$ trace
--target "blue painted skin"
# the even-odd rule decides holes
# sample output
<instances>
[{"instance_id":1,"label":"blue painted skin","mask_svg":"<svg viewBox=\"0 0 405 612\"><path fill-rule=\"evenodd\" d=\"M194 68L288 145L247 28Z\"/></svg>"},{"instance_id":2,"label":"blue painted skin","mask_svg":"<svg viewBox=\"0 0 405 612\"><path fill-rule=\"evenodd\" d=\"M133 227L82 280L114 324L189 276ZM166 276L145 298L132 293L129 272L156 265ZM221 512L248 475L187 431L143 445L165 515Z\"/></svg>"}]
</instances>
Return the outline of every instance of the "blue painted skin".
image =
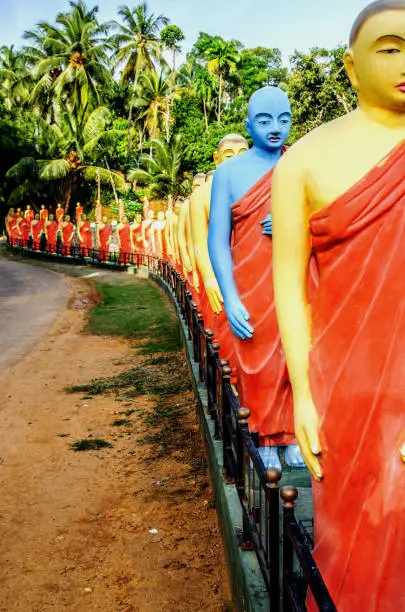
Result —
<instances>
[{"instance_id":1,"label":"blue painted skin","mask_svg":"<svg viewBox=\"0 0 405 612\"><path fill-rule=\"evenodd\" d=\"M226 314L233 334L243 340L252 338L254 330L249 321L250 315L240 299L236 287L233 274L233 266L230 242L232 230L232 205L238 201L256 184L258 180L275 166L280 157L291 126L291 107L287 96L280 88L266 87L255 92L251 98L248 107L248 116L245 122L246 129L253 142L253 147L247 152L232 158L221 164L215 171L211 195L208 245L211 262L223 296ZM260 447L259 451L266 469L273 467L282 470L277 447ZM305 463L297 445L286 446L284 458L287 464L293 467L304 467ZM261 222L264 235L272 236L272 219L270 213Z\"/></svg>"},{"instance_id":2,"label":"blue painted skin","mask_svg":"<svg viewBox=\"0 0 405 612\"><path fill-rule=\"evenodd\" d=\"M214 175L211 198L208 243L210 257L224 300L224 307L233 333L240 339L247 339L252 337L254 331L249 322L249 314L239 298L234 280L230 241L232 229L232 205L242 198L256 183L260 178L274 167L280 158L283 146L289 134L291 123L291 107L287 96L281 89L273 87L265 87L254 93L248 105L248 117L245 122L246 129L254 144L249 151L226 161L217 168ZM265 235L271 236L273 230L270 213L261 223Z\"/></svg>"}]
</instances>

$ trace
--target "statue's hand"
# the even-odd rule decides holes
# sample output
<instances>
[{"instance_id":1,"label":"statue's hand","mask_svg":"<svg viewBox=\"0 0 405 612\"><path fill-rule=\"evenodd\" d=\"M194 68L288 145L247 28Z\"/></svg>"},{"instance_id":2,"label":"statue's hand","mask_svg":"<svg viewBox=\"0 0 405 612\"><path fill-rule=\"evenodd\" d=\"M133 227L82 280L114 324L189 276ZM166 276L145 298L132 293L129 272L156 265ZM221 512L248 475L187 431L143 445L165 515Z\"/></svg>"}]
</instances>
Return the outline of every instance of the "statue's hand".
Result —
<instances>
[{"instance_id":1,"label":"statue's hand","mask_svg":"<svg viewBox=\"0 0 405 612\"><path fill-rule=\"evenodd\" d=\"M228 320L232 331L235 336L243 340L252 338L253 332L254 331L248 321L250 317L248 312L238 297L224 304Z\"/></svg>"},{"instance_id":2,"label":"statue's hand","mask_svg":"<svg viewBox=\"0 0 405 612\"><path fill-rule=\"evenodd\" d=\"M403 462L405 463L405 443L404 443L401 448L400 450L400 454Z\"/></svg>"},{"instance_id":3,"label":"statue's hand","mask_svg":"<svg viewBox=\"0 0 405 612\"><path fill-rule=\"evenodd\" d=\"M268 214L266 218L262 221L261 220L260 224L263 228L263 232L261 232L265 235L272 236L272 218L271 214Z\"/></svg>"},{"instance_id":4,"label":"statue's hand","mask_svg":"<svg viewBox=\"0 0 405 612\"><path fill-rule=\"evenodd\" d=\"M319 482L323 479L323 474L319 459L321 452L321 447L319 437L319 418L312 399L308 398L294 400L294 421L296 438L304 459L314 478Z\"/></svg>"},{"instance_id":5,"label":"statue's hand","mask_svg":"<svg viewBox=\"0 0 405 612\"><path fill-rule=\"evenodd\" d=\"M200 290L199 283L199 278L198 274L196 270L193 270L192 281L195 289L199 294L199 288Z\"/></svg>"},{"instance_id":6,"label":"statue's hand","mask_svg":"<svg viewBox=\"0 0 405 612\"><path fill-rule=\"evenodd\" d=\"M211 277L206 280L204 278L204 284L207 296L209 300L212 309L215 314L219 314L222 310L223 298L217 281L215 277Z\"/></svg>"}]
</instances>

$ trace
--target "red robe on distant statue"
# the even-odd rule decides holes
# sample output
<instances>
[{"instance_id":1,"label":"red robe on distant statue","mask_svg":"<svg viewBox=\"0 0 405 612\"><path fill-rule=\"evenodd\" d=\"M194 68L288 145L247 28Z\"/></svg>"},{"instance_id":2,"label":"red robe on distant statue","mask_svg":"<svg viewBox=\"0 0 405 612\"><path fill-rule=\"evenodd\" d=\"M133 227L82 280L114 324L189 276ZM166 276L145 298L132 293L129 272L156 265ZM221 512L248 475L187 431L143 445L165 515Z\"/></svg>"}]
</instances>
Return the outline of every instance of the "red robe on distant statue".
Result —
<instances>
[{"instance_id":1,"label":"red robe on distant statue","mask_svg":"<svg viewBox=\"0 0 405 612\"><path fill-rule=\"evenodd\" d=\"M46 223L47 245L47 251L51 253L55 253L56 251L57 238L58 224L55 220Z\"/></svg>"},{"instance_id":2,"label":"red robe on distant statue","mask_svg":"<svg viewBox=\"0 0 405 612\"><path fill-rule=\"evenodd\" d=\"M108 260L109 246L108 242L111 236L112 231L111 227L108 223L104 224L100 223L100 226L103 225L103 227L99 227L99 236L100 240L99 249L100 261L104 261Z\"/></svg>"},{"instance_id":3,"label":"red robe on distant statue","mask_svg":"<svg viewBox=\"0 0 405 612\"><path fill-rule=\"evenodd\" d=\"M295 442L293 419L292 393L278 329L274 300L272 270L272 238L263 234L263 228L260 223L270 211L270 192L273 169L266 174L237 202L232 206L234 279L240 298L250 315L249 321L254 329L253 339L241 340L233 335L234 351L238 380L238 391L241 406L248 408L251 413L249 424L251 431L259 431L260 445L273 446L288 445Z\"/></svg>"},{"instance_id":4,"label":"red robe on distant statue","mask_svg":"<svg viewBox=\"0 0 405 612\"><path fill-rule=\"evenodd\" d=\"M75 212L76 221L76 225L79 225L80 219L83 212L83 206L80 205L76 207Z\"/></svg>"},{"instance_id":5,"label":"red robe on distant statue","mask_svg":"<svg viewBox=\"0 0 405 612\"><path fill-rule=\"evenodd\" d=\"M14 247L17 243L19 238L20 238L20 234L18 230L17 219L15 216L14 218L9 221L9 232L10 242Z\"/></svg>"},{"instance_id":6,"label":"red robe on distant statue","mask_svg":"<svg viewBox=\"0 0 405 612\"><path fill-rule=\"evenodd\" d=\"M34 219L31 224L31 231L33 243L32 244L32 249L38 251L40 248L41 234L43 229L42 224L40 220L36 220Z\"/></svg>"},{"instance_id":7,"label":"red robe on distant statue","mask_svg":"<svg viewBox=\"0 0 405 612\"><path fill-rule=\"evenodd\" d=\"M323 483L313 483L315 518L315 559L339 612L388 612L405 610L404 565L405 539L405 466L398 453L405 440L405 299L404 282L405 256L405 140L345 193L310 219L313 246L320 274L319 286L311 306L312 345L309 368L311 391L321 424Z\"/></svg>"},{"instance_id":8,"label":"red robe on distant statue","mask_svg":"<svg viewBox=\"0 0 405 612\"><path fill-rule=\"evenodd\" d=\"M35 216L34 210L32 209L26 209L24 213L24 217L29 226L30 228L31 226L31 224Z\"/></svg>"},{"instance_id":9,"label":"red robe on distant statue","mask_svg":"<svg viewBox=\"0 0 405 612\"><path fill-rule=\"evenodd\" d=\"M63 256L71 256L71 245L72 243L71 238L74 232L74 224L70 221L65 223L62 227L62 234Z\"/></svg>"},{"instance_id":10,"label":"red robe on distant statue","mask_svg":"<svg viewBox=\"0 0 405 612\"><path fill-rule=\"evenodd\" d=\"M28 242L29 236L30 227L27 221L24 216L24 218L20 219L19 224L21 235L20 239L22 240L22 244L26 247Z\"/></svg>"},{"instance_id":11,"label":"red robe on distant statue","mask_svg":"<svg viewBox=\"0 0 405 612\"><path fill-rule=\"evenodd\" d=\"M132 240L135 246L135 252L138 252L143 250L142 230L142 223L139 223L136 227L132 226L131 227L132 236Z\"/></svg>"},{"instance_id":12,"label":"red robe on distant statue","mask_svg":"<svg viewBox=\"0 0 405 612\"><path fill-rule=\"evenodd\" d=\"M89 257L89 252L92 248L92 234L90 222L87 220L80 223L78 231L81 253L83 257Z\"/></svg>"},{"instance_id":13,"label":"red robe on distant statue","mask_svg":"<svg viewBox=\"0 0 405 612\"><path fill-rule=\"evenodd\" d=\"M41 209L39 215L40 213L40 218L45 228L45 224L48 219L49 213L49 211L45 208L43 209Z\"/></svg>"},{"instance_id":14,"label":"red robe on distant statue","mask_svg":"<svg viewBox=\"0 0 405 612\"><path fill-rule=\"evenodd\" d=\"M130 262L131 252L130 232L130 228L129 224L124 224L118 227L118 231L120 243L119 262L123 264L127 264Z\"/></svg>"},{"instance_id":15,"label":"red robe on distant statue","mask_svg":"<svg viewBox=\"0 0 405 612\"><path fill-rule=\"evenodd\" d=\"M64 215L64 211L63 208L57 208L55 212L55 217L58 224L60 224L63 220Z\"/></svg>"}]
</instances>

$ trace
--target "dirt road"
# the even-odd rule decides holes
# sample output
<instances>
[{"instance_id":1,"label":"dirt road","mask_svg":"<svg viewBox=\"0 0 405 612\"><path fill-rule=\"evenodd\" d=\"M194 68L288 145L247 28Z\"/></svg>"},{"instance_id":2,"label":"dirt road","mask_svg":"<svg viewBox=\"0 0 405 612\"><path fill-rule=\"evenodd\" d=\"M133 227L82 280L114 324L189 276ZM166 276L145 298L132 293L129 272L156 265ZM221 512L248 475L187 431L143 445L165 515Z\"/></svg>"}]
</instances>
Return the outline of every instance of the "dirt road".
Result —
<instances>
[{"instance_id":1,"label":"dirt road","mask_svg":"<svg viewBox=\"0 0 405 612\"><path fill-rule=\"evenodd\" d=\"M193 414L192 394L180 396L175 401L185 409L180 425L183 441L176 452L160 458L146 440L147 431L137 413L148 414L148 397L135 397L128 406L113 397L67 394L63 387L88 383L89 379L115 375L142 362L135 346L122 339L91 336L83 331L87 315L85 310L72 307L79 301L93 298L85 281L61 278L31 267L23 269L0 261L2 302L0 316L3 341L7 344L16 330L27 330L18 341L18 353L9 351L2 363L0 406L0 612L94 612L186 612L230 610L230 597L222 548L209 485L192 472L192 465L202 452ZM68 446L73 442L94 437L108 440L113 447L95 451L76 453ZM121 418L129 407L132 412L130 426L114 427L114 420ZM7 297L16 278L25 283L17 296ZM58 298L49 294L49 281L60 288ZM37 316L31 330L24 319L35 312ZM32 346L23 359L15 361L27 348L27 334ZM48 333L39 340L45 326Z\"/></svg>"},{"instance_id":2,"label":"dirt road","mask_svg":"<svg viewBox=\"0 0 405 612\"><path fill-rule=\"evenodd\" d=\"M20 359L42 336L45 330L52 325L58 312L67 303L68 285L65 278L50 271L16 262L0 259L0 378L7 368Z\"/></svg>"}]
</instances>

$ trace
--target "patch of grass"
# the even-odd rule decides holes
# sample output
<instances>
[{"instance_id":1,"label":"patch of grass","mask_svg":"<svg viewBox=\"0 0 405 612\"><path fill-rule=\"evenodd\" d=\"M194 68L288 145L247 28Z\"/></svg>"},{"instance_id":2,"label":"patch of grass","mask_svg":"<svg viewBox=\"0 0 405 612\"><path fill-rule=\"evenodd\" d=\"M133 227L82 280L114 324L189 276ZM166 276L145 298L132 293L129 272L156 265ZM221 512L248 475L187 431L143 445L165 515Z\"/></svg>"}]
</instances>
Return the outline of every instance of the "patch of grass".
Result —
<instances>
[{"instance_id":1,"label":"patch of grass","mask_svg":"<svg viewBox=\"0 0 405 612\"><path fill-rule=\"evenodd\" d=\"M88 324L88 328L91 334L120 336L130 339L142 339L146 340L140 352L147 354L162 352L175 352L181 349L180 329L177 319L168 302L157 286L147 280L139 280L138 282L125 285L114 285L106 283L95 283L96 287L102 298L102 302L91 309Z\"/></svg>"},{"instance_id":2,"label":"patch of grass","mask_svg":"<svg viewBox=\"0 0 405 612\"><path fill-rule=\"evenodd\" d=\"M99 439L83 439L70 444L70 448L76 452L83 451L98 450L104 448L112 448L112 444L107 441L103 439Z\"/></svg>"},{"instance_id":3,"label":"patch of grass","mask_svg":"<svg viewBox=\"0 0 405 612\"><path fill-rule=\"evenodd\" d=\"M111 425L114 427L130 426L134 423L131 420L127 419L117 419L113 421Z\"/></svg>"}]
</instances>

